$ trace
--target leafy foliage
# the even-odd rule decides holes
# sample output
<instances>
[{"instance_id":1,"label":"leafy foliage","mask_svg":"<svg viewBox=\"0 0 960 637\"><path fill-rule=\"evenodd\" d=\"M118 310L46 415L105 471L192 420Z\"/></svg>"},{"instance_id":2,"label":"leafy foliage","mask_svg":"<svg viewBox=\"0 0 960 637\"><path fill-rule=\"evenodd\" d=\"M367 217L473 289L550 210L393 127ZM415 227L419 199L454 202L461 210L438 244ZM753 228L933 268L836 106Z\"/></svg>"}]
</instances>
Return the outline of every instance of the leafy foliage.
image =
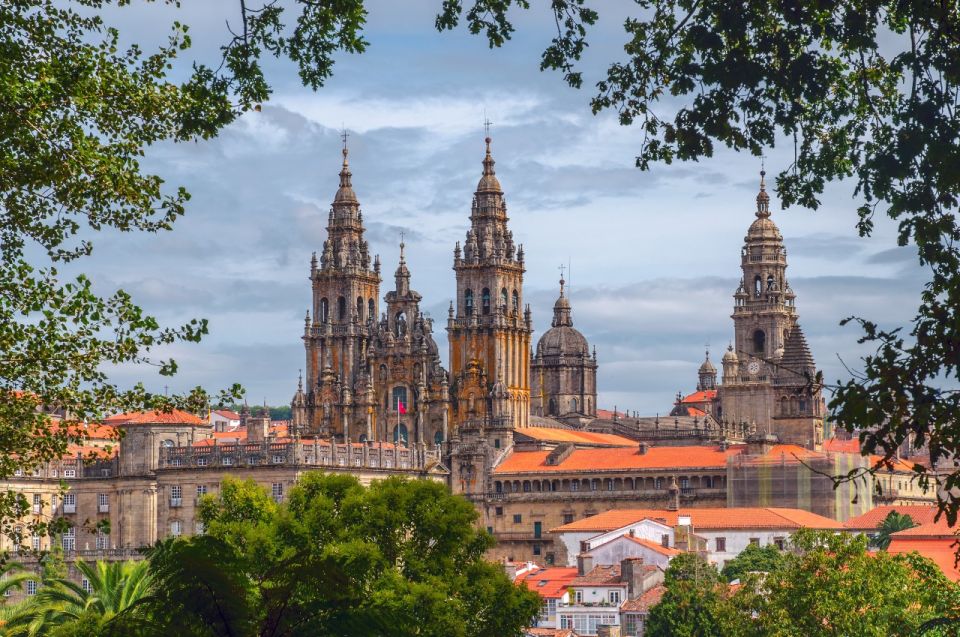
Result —
<instances>
[{"instance_id":1,"label":"leafy foliage","mask_svg":"<svg viewBox=\"0 0 960 637\"><path fill-rule=\"evenodd\" d=\"M157 596L145 609L161 634L208 635L350 635L355 634L516 636L539 610L539 597L512 584L498 567L481 559L492 539L474 526L476 513L469 501L450 495L444 485L430 481L383 480L365 488L352 476L308 474L291 490L287 503L276 504L265 490L250 481L226 480L218 497L204 497L199 514L205 525L205 535L159 544L148 557L159 583Z\"/></svg>"},{"instance_id":2,"label":"leafy foliage","mask_svg":"<svg viewBox=\"0 0 960 637\"><path fill-rule=\"evenodd\" d=\"M683 553L672 560L665 574L664 583L667 589L660 601L651 611L648 618L645 634L654 637L719 637L726 634L720 616L720 609L725 591L725 585L721 583L717 570L697 553Z\"/></svg>"},{"instance_id":3,"label":"leafy foliage","mask_svg":"<svg viewBox=\"0 0 960 637\"><path fill-rule=\"evenodd\" d=\"M721 572L722 577L729 582L741 579L749 573L768 573L778 568L782 560L782 553L775 545L771 544L762 547L758 544L748 544L748 546L733 559L726 562Z\"/></svg>"}]
</instances>

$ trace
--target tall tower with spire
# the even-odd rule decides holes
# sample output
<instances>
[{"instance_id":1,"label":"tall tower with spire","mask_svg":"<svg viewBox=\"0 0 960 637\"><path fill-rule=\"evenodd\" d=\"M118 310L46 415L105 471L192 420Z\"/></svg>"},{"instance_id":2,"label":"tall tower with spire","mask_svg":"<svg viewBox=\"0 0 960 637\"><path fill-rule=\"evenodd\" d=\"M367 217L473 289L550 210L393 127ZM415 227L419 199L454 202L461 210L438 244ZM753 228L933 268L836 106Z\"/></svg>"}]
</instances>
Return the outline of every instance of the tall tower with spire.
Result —
<instances>
[{"instance_id":1,"label":"tall tower with spire","mask_svg":"<svg viewBox=\"0 0 960 637\"><path fill-rule=\"evenodd\" d=\"M366 402L371 381L366 359L368 340L378 315L379 284L381 280L379 257L372 258L366 241L360 205L352 186L345 134L339 186L329 212L327 233L319 263L315 252L311 261L310 278L312 285L312 316L308 310L303 337L306 354L306 424L304 433L354 439L366 429Z\"/></svg>"},{"instance_id":2,"label":"tall tower with spire","mask_svg":"<svg viewBox=\"0 0 960 637\"><path fill-rule=\"evenodd\" d=\"M765 188L765 171L761 171L760 189L756 199L756 218L749 227L741 253L742 280L734 295L733 319L735 332L733 348L723 358L723 382L720 393L720 419L755 426L759 433L776 435L784 442L816 447L822 445L824 408L815 366L797 317L794 293L786 277L787 255L782 236L771 218L770 197Z\"/></svg>"},{"instance_id":3,"label":"tall tower with spire","mask_svg":"<svg viewBox=\"0 0 960 637\"><path fill-rule=\"evenodd\" d=\"M522 246L517 246L508 227L507 211L502 189L495 173L488 135L482 175L473 198L470 219L471 223L463 248L457 243L454 253L457 293L455 305L451 304L447 327L450 350L452 409L456 426L472 423L485 427L527 427L530 408L530 345L532 326L530 310L523 303L524 256Z\"/></svg>"}]
</instances>

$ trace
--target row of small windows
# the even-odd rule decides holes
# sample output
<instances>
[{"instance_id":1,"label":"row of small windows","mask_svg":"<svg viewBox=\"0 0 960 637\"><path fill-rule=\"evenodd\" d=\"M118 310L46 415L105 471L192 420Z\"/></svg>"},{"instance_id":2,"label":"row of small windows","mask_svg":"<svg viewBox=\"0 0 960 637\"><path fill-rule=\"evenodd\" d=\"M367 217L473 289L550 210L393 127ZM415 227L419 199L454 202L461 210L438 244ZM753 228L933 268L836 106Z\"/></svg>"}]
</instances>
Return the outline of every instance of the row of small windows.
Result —
<instances>
[{"instance_id":1,"label":"row of small windows","mask_svg":"<svg viewBox=\"0 0 960 637\"><path fill-rule=\"evenodd\" d=\"M666 477L653 477L639 478L624 478L556 480L494 481L495 493L547 492L556 491L599 491L660 490L669 488L670 480ZM711 476L682 476L677 479L677 484L680 489L711 488L725 488L725 478L721 476Z\"/></svg>"},{"instance_id":2,"label":"row of small windows","mask_svg":"<svg viewBox=\"0 0 960 637\"><path fill-rule=\"evenodd\" d=\"M481 310L482 314L489 314L491 310L491 293L489 288L484 288L481 293ZM472 289L466 289L464 293L464 301L466 313L468 315L472 314L474 309L474 294ZM512 293L512 309L515 313L519 313L519 293L515 288ZM507 288L502 288L500 294L500 307L508 308L508 292Z\"/></svg>"},{"instance_id":3,"label":"row of small windows","mask_svg":"<svg viewBox=\"0 0 960 637\"><path fill-rule=\"evenodd\" d=\"M356 313L360 322L364 321L368 318L376 319L376 308L374 299L370 298L365 302L363 297L358 296L356 300ZM318 319L322 323L327 323L330 319L330 305L328 299L325 297L321 298ZM347 319L347 307L345 297L341 296L337 299L336 316L337 320L343 321ZM363 311L366 304L366 313Z\"/></svg>"}]
</instances>

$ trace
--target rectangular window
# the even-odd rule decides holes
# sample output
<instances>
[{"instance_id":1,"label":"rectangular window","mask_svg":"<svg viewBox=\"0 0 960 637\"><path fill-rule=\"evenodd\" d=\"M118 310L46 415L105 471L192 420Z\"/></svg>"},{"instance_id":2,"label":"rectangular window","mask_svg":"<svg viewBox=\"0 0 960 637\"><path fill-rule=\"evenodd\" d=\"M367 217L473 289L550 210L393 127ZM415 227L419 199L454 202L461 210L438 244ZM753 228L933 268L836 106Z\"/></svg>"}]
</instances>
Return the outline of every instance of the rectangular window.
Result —
<instances>
[{"instance_id":1,"label":"rectangular window","mask_svg":"<svg viewBox=\"0 0 960 637\"><path fill-rule=\"evenodd\" d=\"M170 526L171 536L178 537L182 535L182 522L178 520L173 520L175 521L171 521Z\"/></svg>"},{"instance_id":2,"label":"rectangular window","mask_svg":"<svg viewBox=\"0 0 960 637\"><path fill-rule=\"evenodd\" d=\"M37 582L32 580L26 581L26 595L31 596L36 595L38 586Z\"/></svg>"},{"instance_id":3,"label":"rectangular window","mask_svg":"<svg viewBox=\"0 0 960 637\"><path fill-rule=\"evenodd\" d=\"M664 547L669 548L670 546L670 538L669 534L662 534L661 539L661 545Z\"/></svg>"},{"instance_id":4,"label":"rectangular window","mask_svg":"<svg viewBox=\"0 0 960 637\"><path fill-rule=\"evenodd\" d=\"M200 497L207 494L207 485L197 485L196 488L196 493L197 497Z\"/></svg>"},{"instance_id":5,"label":"rectangular window","mask_svg":"<svg viewBox=\"0 0 960 637\"><path fill-rule=\"evenodd\" d=\"M499 517L499 516L503 516L504 511L502 506L497 506L499 507L495 507L495 515Z\"/></svg>"},{"instance_id":6,"label":"rectangular window","mask_svg":"<svg viewBox=\"0 0 960 637\"><path fill-rule=\"evenodd\" d=\"M198 535L203 535L205 531L205 526L203 522L204 521L196 521L195 524L195 534Z\"/></svg>"},{"instance_id":7,"label":"rectangular window","mask_svg":"<svg viewBox=\"0 0 960 637\"><path fill-rule=\"evenodd\" d=\"M760 538L750 538L749 541L750 544L759 546L760 544Z\"/></svg>"},{"instance_id":8,"label":"rectangular window","mask_svg":"<svg viewBox=\"0 0 960 637\"><path fill-rule=\"evenodd\" d=\"M62 547L64 551L74 551L76 548L76 527L70 527L62 534Z\"/></svg>"},{"instance_id":9,"label":"rectangular window","mask_svg":"<svg viewBox=\"0 0 960 637\"><path fill-rule=\"evenodd\" d=\"M234 459L231 457L227 456L222 458L221 462L223 466L232 466L234 463Z\"/></svg>"},{"instance_id":10,"label":"rectangular window","mask_svg":"<svg viewBox=\"0 0 960 637\"><path fill-rule=\"evenodd\" d=\"M275 464L280 464L284 462L285 460L285 456L276 454L272 456L272 462Z\"/></svg>"},{"instance_id":11,"label":"rectangular window","mask_svg":"<svg viewBox=\"0 0 960 637\"><path fill-rule=\"evenodd\" d=\"M85 577L84 576L81 580L81 584L82 590L83 590L88 593L92 592L92 587L89 580Z\"/></svg>"},{"instance_id":12,"label":"rectangular window","mask_svg":"<svg viewBox=\"0 0 960 637\"><path fill-rule=\"evenodd\" d=\"M784 537L774 537L774 543L778 550L784 550L786 545L786 541Z\"/></svg>"},{"instance_id":13,"label":"rectangular window","mask_svg":"<svg viewBox=\"0 0 960 637\"><path fill-rule=\"evenodd\" d=\"M105 550L109 548L109 535L105 534L103 531L98 529L96 536L96 548L99 550Z\"/></svg>"},{"instance_id":14,"label":"rectangular window","mask_svg":"<svg viewBox=\"0 0 960 637\"><path fill-rule=\"evenodd\" d=\"M66 478L76 478L76 470L74 469L64 469L63 473L63 477Z\"/></svg>"},{"instance_id":15,"label":"rectangular window","mask_svg":"<svg viewBox=\"0 0 960 637\"><path fill-rule=\"evenodd\" d=\"M726 537L717 537L715 540L715 548L716 552L726 552Z\"/></svg>"},{"instance_id":16,"label":"rectangular window","mask_svg":"<svg viewBox=\"0 0 960 637\"><path fill-rule=\"evenodd\" d=\"M608 597L610 603L615 605L619 605L620 601L620 590L610 590Z\"/></svg>"},{"instance_id":17,"label":"rectangular window","mask_svg":"<svg viewBox=\"0 0 960 637\"><path fill-rule=\"evenodd\" d=\"M172 485L170 491L170 507L173 508L182 506L182 485Z\"/></svg>"},{"instance_id":18,"label":"rectangular window","mask_svg":"<svg viewBox=\"0 0 960 637\"><path fill-rule=\"evenodd\" d=\"M522 515L520 514L514 514L513 518L513 522L516 524L522 523Z\"/></svg>"},{"instance_id":19,"label":"rectangular window","mask_svg":"<svg viewBox=\"0 0 960 637\"><path fill-rule=\"evenodd\" d=\"M572 513L564 513L562 516L563 524L569 524L573 522L574 520L574 514Z\"/></svg>"},{"instance_id":20,"label":"rectangular window","mask_svg":"<svg viewBox=\"0 0 960 637\"><path fill-rule=\"evenodd\" d=\"M31 542L32 549L35 551L39 551L41 548L41 539L40 535L36 533L32 535Z\"/></svg>"},{"instance_id":21,"label":"rectangular window","mask_svg":"<svg viewBox=\"0 0 960 637\"><path fill-rule=\"evenodd\" d=\"M536 521L534 524L534 537L538 539L542 537L542 522Z\"/></svg>"},{"instance_id":22,"label":"rectangular window","mask_svg":"<svg viewBox=\"0 0 960 637\"><path fill-rule=\"evenodd\" d=\"M583 591L579 589L578 588L575 592L575 603L578 604L582 604L583 602Z\"/></svg>"},{"instance_id":23,"label":"rectangular window","mask_svg":"<svg viewBox=\"0 0 960 637\"><path fill-rule=\"evenodd\" d=\"M208 466L209 462L209 459L205 456L198 456L196 462L197 466L202 466L200 467Z\"/></svg>"},{"instance_id":24,"label":"rectangular window","mask_svg":"<svg viewBox=\"0 0 960 637\"><path fill-rule=\"evenodd\" d=\"M275 501L280 502L283 500L283 483L273 483L271 487L271 492L272 496Z\"/></svg>"},{"instance_id":25,"label":"rectangular window","mask_svg":"<svg viewBox=\"0 0 960 637\"><path fill-rule=\"evenodd\" d=\"M109 502L109 498L108 494L104 493L100 493L97 495L98 505L100 507L104 507L108 506Z\"/></svg>"},{"instance_id":26,"label":"rectangular window","mask_svg":"<svg viewBox=\"0 0 960 637\"><path fill-rule=\"evenodd\" d=\"M63 496L63 512L66 514L71 514L76 512L76 494L68 493Z\"/></svg>"},{"instance_id":27,"label":"rectangular window","mask_svg":"<svg viewBox=\"0 0 960 637\"><path fill-rule=\"evenodd\" d=\"M570 490L576 492L574 491L579 491L580 485L579 481L574 481L570 483Z\"/></svg>"}]
</instances>

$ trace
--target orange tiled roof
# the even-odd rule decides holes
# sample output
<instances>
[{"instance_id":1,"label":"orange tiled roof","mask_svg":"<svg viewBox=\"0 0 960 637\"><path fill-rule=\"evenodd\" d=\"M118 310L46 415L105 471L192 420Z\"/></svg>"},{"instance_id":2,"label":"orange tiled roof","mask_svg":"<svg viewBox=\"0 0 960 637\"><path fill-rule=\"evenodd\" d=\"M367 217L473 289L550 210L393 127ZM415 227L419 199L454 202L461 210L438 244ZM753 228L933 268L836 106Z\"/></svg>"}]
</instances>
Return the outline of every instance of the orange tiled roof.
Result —
<instances>
[{"instance_id":1,"label":"orange tiled roof","mask_svg":"<svg viewBox=\"0 0 960 637\"><path fill-rule=\"evenodd\" d=\"M706 412L700 409L693 407L687 406L685 408L687 412L687 416L692 417L704 417L708 414Z\"/></svg>"},{"instance_id":2,"label":"orange tiled roof","mask_svg":"<svg viewBox=\"0 0 960 637\"><path fill-rule=\"evenodd\" d=\"M861 450L859 439L855 438L847 440L838 439L834 437L831 437L824 441L823 448L825 451L834 452L849 453L860 454Z\"/></svg>"},{"instance_id":3,"label":"orange tiled roof","mask_svg":"<svg viewBox=\"0 0 960 637\"><path fill-rule=\"evenodd\" d=\"M699 403L710 402L716 399L717 394L717 390L705 390L692 393L682 398L680 403Z\"/></svg>"},{"instance_id":4,"label":"orange tiled roof","mask_svg":"<svg viewBox=\"0 0 960 637\"><path fill-rule=\"evenodd\" d=\"M159 411L145 412L134 412L118 414L109 417L104 421L108 424L113 425L156 424L178 424L201 425L208 424L204 420L190 413L180 410L175 409L168 413Z\"/></svg>"},{"instance_id":5,"label":"orange tiled roof","mask_svg":"<svg viewBox=\"0 0 960 637\"><path fill-rule=\"evenodd\" d=\"M577 577L578 568L563 568L555 567L553 568L542 568L520 574L514 581L518 584L523 583L531 590L538 593L542 598L561 598L572 580Z\"/></svg>"},{"instance_id":6,"label":"orange tiled roof","mask_svg":"<svg viewBox=\"0 0 960 637\"><path fill-rule=\"evenodd\" d=\"M672 557L681 553L682 552L674 548L666 547L659 543L643 538L627 535L623 537L629 540L662 555Z\"/></svg>"},{"instance_id":7,"label":"orange tiled roof","mask_svg":"<svg viewBox=\"0 0 960 637\"><path fill-rule=\"evenodd\" d=\"M92 457L103 459L115 457L119 451L119 446L115 444L111 445L109 450L97 446L85 445L74 445L72 444L67 446L67 452L62 458L75 458L78 454L84 459Z\"/></svg>"},{"instance_id":8,"label":"orange tiled roof","mask_svg":"<svg viewBox=\"0 0 960 637\"><path fill-rule=\"evenodd\" d=\"M936 506L911 505L881 505L861 515L845 521L844 526L850 529L869 530L878 529L889 514L894 511L901 514L909 515L915 523L921 525L933 522L938 510Z\"/></svg>"},{"instance_id":9,"label":"orange tiled roof","mask_svg":"<svg viewBox=\"0 0 960 637\"><path fill-rule=\"evenodd\" d=\"M608 586L617 585L624 585L621 579L620 564L615 565L601 565L595 567L585 575L573 579L569 586L578 587Z\"/></svg>"},{"instance_id":10,"label":"orange tiled roof","mask_svg":"<svg viewBox=\"0 0 960 637\"><path fill-rule=\"evenodd\" d=\"M531 637L576 637L576 635L571 629L559 629L551 628L535 627L533 628L524 628L523 635Z\"/></svg>"},{"instance_id":11,"label":"orange tiled roof","mask_svg":"<svg viewBox=\"0 0 960 637\"><path fill-rule=\"evenodd\" d=\"M71 423L65 426L69 435L82 437L86 440L115 440L119 437L116 427L100 423ZM53 422L48 429L52 432L56 432L60 430L62 423L57 422Z\"/></svg>"},{"instance_id":12,"label":"orange tiled roof","mask_svg":"<svg viewBox=\"0 0 960 637\"><path fill-rule=\"evenodd\" d=\"M666 586L659 584L649 589L636 598L625 602L620 607L621 612L645 613L658 604L666 591Z\"/></svg>"},{"instance_id":13,"label":"orange tiled roof","mask_svg":"<svg viewBox=\"0 0 960 637\"><path fill-rule=\"evenodd\" d=\"M906 532L915 530L913 529L892 534L887 551L892 554L899 554L915 552L934 561L946 576L953 581L960 581L960 572L956 564L956 537L926 538L911 537Z\"/></svg>"},{"instance_id":14,"label":"orange tiled roof","mask_svg":"<svg viewBox=\"0 0 960 637\"><path fill-rule=\"evenodd\" d=\"M725 451L718 446L660 447L649 447L643 455L635 444L631 443L631 447L576 449L557 465L547 465L546 461L549 451L514 451L492 472L496 475L523 473L591 472L624 469L677 468L726 468L728 456L740 452L739 448L730 448Z\"/></svg>"},{"instance_id":15,"label":"orange tiled roof","mask_svg":"<svg viewBox=\"0 0 960 637\"><path fill-rule=\"evenodd\" d=\"M836 521L816 514L798 509L767 507L736 507L732 508L696 508L677 511L665 509L627 509L611 510L552 529L551 533L574 532L607 532L648 519L660 522L669 526L676 526L678 516L689 516L695 529L703 530L744 528L797 529L803 527L815 529L844 529L843 525Z\"/></svg>"},{"instance_id":16,"label":"orange tiled roof","mask_svg":"<svg viewBox=\"0 0 960 637\"><path fill-rule=\"evenodd\" d=\"M594 445L635 447L637 443L627 438L616 435L568 429L558 429L543 427L529 427L516 430L515 434L526 436L535 440L554 442L569 442Z\"/></svg>"},{"instance_id":17,"label":"orange tiled roof","mask_svg":"<svg viewBox=\"0 0 960 637\"><path fill-rule=\"evenodd\" d=\"M219 410L214 410L210 413L215 413L229 420L240 420L240 415L233 411L225 409L217 409Z\"/></svg>"},{"instance_id":18,"label":"orange tiled roof","mask_svg":"<svg viewBox=\"0 0 960 637\"><path fill-rule=\"evenodd\" d=\"M956 539L956 535L960 527L951 527L948 523L946 517L942 516L939 521L933 521L922 523L917 526L894 533L890 536L902 538L908 537L913 538L951 538Z\"/></svg>"}]
</instances>

